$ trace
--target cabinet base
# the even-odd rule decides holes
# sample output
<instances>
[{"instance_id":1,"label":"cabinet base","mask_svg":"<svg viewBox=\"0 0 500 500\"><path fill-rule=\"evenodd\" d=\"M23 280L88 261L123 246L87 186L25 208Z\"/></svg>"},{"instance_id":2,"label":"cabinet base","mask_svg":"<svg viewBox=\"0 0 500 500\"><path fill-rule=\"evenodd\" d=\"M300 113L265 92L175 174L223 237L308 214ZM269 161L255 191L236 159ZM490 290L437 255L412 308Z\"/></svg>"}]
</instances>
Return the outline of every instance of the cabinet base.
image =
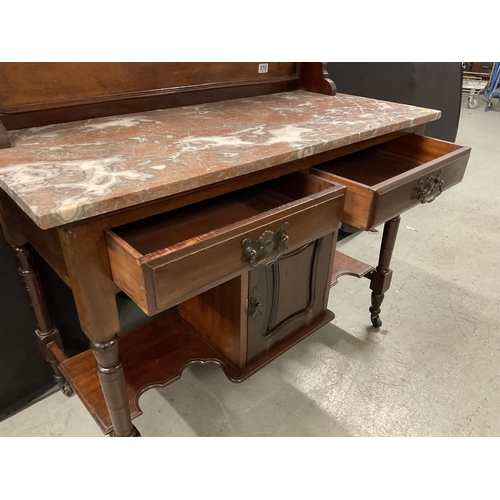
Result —
<instances>
[{"instance_id":1,"label":"cabinet base","mask_svg":"<svg viewBox=\"0 0 500 500\"><path fill-rule=\"evenodd\" d=\"M143 413L138 404L139 397L148 389L163 387L179 379L185 367L194 362L214 362L220 365L229 379L234 382L240 382L249 377L284 352L318 329L334 319L334 314L329 310L309 326L290 336L270 352L242 370L236 368L193 329L178 317L176 310L171 310L157 319L119 337L119 355L123 365L132 420ZM71 386L105 435L114 432L97 374L97 365L93 352L89 350L74 357L62 360L59 367Z\"/></svg>"}]
</instances>

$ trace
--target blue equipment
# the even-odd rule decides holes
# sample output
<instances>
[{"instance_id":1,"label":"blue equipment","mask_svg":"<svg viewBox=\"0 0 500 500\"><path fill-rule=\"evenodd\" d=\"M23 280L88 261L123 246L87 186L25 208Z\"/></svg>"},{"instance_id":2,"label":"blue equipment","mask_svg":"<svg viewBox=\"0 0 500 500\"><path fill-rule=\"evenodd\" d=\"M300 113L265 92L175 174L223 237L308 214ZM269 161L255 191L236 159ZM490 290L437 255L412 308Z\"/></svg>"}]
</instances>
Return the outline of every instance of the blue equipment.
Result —
<instances>
[{"instance_id":1,"label":"blue equipment","mask_svg":"<svg viewBox=\"0 0 500 500\"><path fill-rule=\"evenodd\" d=\"M486 104L485 111L487 111L493 107L492 98L500 98L500 89L498 89L500 82L500 63L495 61L492 71L489 84L485 96L486 100Z\"/></svg>"}]
</instances>

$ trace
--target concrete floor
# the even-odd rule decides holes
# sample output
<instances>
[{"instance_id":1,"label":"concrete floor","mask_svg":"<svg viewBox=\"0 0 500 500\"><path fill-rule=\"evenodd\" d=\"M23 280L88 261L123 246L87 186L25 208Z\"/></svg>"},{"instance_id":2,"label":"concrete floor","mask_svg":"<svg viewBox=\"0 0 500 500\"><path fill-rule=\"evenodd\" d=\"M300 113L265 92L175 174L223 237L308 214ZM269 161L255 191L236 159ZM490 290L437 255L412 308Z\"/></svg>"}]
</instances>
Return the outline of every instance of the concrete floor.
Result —
<instances>
[{"instance_id":1,"label":"concrete floor","mask_svg":"<svg viewBox=\"0 0 500 500\"><path fill-rule=\"evenodd\" d=\"M148 391L139 401L145 414L133 421L144 436L500 436L500 266L498 260L500 244L500 106L496 99L494 109L485 113L481 97L478 109L470 110L463 99L457 143L472 146L473 151L464 181L442 195L435 203L417 207L404 214L392 264L393 281L382 308L383 327L378 332L370 326L368 310L370 295L367 281L344 276L331 292L330 307L336 314L336 319L240 385L229 382L217 366L209 364L188 367L179 381L163 389ZM56 392L0 423L0 436L103 436L77 397L67 398ZM357 233L339 242L339 249L365 262L376 263L381 237L380 233Z\"/></svg>"}]
</instances>

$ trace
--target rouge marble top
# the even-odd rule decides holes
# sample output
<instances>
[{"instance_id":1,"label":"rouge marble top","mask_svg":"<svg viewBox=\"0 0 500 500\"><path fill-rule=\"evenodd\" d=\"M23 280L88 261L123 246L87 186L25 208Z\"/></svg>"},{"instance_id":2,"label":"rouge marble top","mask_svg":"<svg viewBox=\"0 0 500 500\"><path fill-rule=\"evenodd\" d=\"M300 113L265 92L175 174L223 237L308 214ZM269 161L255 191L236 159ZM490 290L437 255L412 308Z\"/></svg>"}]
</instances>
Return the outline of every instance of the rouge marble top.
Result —
<instances>
[{"instance_id":1,"label":"rouge marble top","mask_svg":"<svg viewBox=\"0 0 500 500\"><path fill-rule=\"evenodd\" d=\"M356 142L438 119L439 111L342 94L333 97L302 91L284 93L80 121L8 132L13 147L0 150L0 187L9 194L40 228L46 229L182 192L271 167Z\"/></svg>"}]
</instances>

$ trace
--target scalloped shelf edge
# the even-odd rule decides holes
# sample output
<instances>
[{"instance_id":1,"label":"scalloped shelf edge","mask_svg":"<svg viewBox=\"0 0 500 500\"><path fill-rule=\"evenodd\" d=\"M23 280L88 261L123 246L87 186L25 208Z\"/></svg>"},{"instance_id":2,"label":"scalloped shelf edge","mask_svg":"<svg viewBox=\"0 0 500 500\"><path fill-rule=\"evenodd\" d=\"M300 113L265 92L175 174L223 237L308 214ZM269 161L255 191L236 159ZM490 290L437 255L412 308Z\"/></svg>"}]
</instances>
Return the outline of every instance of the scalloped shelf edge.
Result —
<instances>
[{"instance_id":1,"label":"scalloped shelf edge","mask_svg":"<svg viewBox=\"0 0 500 500\"><path fill-rule=\"evenodd\" d=\"M255 373L281 354L295 345L303 339L334 319L335 315L329 310L310 325L291 335L271 351L243 370L236 368L193 329L178 316L176 311L171 310L156 319L121 336L119 342L119 349L124 371L132 420L143 414L138 402L141 395L149 389L165 387L179 379L183 371L189 364L199 362L203 363L212 362L218 363L228 378L234 382L241 382ZM71 386L104 434L112 433L113 429L98 377L94 355L90 349L82 353L62 361L59 366L63 374Z\"/></svg>"}]
</instances>

